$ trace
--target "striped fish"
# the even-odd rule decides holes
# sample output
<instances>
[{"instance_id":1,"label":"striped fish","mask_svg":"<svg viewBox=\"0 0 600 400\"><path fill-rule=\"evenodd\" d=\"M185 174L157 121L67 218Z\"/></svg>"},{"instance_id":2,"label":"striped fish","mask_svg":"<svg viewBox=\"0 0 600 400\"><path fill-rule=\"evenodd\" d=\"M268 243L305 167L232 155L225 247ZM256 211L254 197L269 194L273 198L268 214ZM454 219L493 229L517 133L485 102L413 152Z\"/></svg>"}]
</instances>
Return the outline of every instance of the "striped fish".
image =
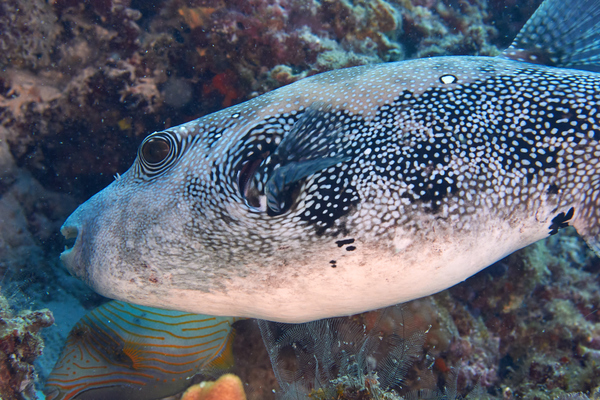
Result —
<instances>
[{"instance_id":1,"label":"striped fish","mask_svg":"<svg viewBox=\"0 0 600 400\"><path fill-rule=\"evenodd\" d=\"M44 392L48 400L107 400L148 400L164 398L182 391L190 384L189 379L205 368L221 368L232 362L231 345L233 334L232 325L234 318L216 317L150 308L117 301L111 301L86 314L72 329L60 358L47 381Z\"/></svg>"},{"instance_id":2,"label":"striped fish","mask_svg":"<svg viewBox=\"0 0 600 400\"><path fill-rule=\"evenodd\" d=\"M60 256L69 270L104 296L151 306L217 315L244 316L286 322L299 322L362 312L436 293L462 281L514 251L571 226L600 254L600 0L546 0L518 35L512 46L498 57L437 57L343 69L313 76L235 106L147 137L140 145L134 165L117 180L78 208L62 226L62 233L76 242Z\"/></svg>"}]
</instances>

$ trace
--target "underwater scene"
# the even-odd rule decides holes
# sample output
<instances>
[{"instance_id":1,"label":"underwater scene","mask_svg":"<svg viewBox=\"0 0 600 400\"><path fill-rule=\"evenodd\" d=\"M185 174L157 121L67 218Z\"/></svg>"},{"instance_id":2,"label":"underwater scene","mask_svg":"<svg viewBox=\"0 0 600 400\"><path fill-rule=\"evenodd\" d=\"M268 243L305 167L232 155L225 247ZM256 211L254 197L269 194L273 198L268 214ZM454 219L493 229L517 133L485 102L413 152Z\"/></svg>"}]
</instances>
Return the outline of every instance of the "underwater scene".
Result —
<instances>
[{"instance_id":1,"label":"underwater scene","mask_svg":"<svg viewBox=\"0 0 600 400\"><path fill-rule=\"evenodd\" d=\"M98 400L453 399L600 399L600 0L26 0L2 0L0 8L0 399Z\"/></svg>"}]
</instances>

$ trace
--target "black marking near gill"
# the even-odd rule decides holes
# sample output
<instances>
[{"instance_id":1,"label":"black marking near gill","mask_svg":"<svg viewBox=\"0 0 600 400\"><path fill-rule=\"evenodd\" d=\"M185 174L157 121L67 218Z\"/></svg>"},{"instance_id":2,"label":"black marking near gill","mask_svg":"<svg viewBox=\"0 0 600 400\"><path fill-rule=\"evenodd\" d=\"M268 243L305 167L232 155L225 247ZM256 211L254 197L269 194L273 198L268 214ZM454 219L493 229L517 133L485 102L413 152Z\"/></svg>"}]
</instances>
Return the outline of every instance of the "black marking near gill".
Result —
<instances>
[{"instance_id":1,"label":"black marking near gill","mask_svg":"<svg viewBox=\"0 0 600 400\"><path fill-rule=\"evenodd\" d=\"M572 206L566 213L562 212L552 219L552 223L549 227L549 235L554 235L558 233L559 229L565 228L569 226L569 221L573 218L574 214L574 209Z\"/></svg>"},{"instance_id":2,"label":"black marking near gill","mask_svg":"<svg viewBox=\"0 0 600 400\"><path fill-rule=\"evenodd\" d=\"M260 197L265 195L265 188L269 179L273 174L274 165L271 161L286 134L297 124L303 113L294 112L270 118L264 122L252 128L228 156L232 159L233 170L237 177L237 184L240 194L250 209L256 211L267 211L260 209L261 203Z\"/></svg>"},{"instance_id":3,"label":"black marking near gill","mask_svg":"<svg viewBox=\"0 0 600 400\"><path fill-rule=\"evenodd\" d=\"M352 119L352 115L346 111L334 111L329 106L318 103L314 103L307 109L284 137L273 153L265 162L265 167L272 171L269 177L264 190L267 200L267 204L271 212L277 214L284 212L291 207L294 200L290 194L293 188L303 179L320 171L351 159L351 144L350 137L346 133L345 125Z\"/></svg>"},{"instance_id":4,"label":"black marking near gill","mask_svg":"<svg viewBox=\"0 0 600 400\"><path fill-rule=\"evenodd\" d=\"M559 193L559 187L555 184L553 184L549 186L546 192L547 194L551 195L555 195Z\"/></svg>"},{"instance_id":5,"label":"black marking near gill","mask_svg":"<svg viewBox=\"0 0 600 400\"><path fill-rule=\"evenodd\" d=\"M343 246L351 244L355 242L355 239L351 238L349 239L338 240L335 242L338 247L343 247Z\"/></svg>"},{"instance_id":6,"label":"black marking near gill","mask_svg":"<svg viewBox=\"0 0 600 400\"><path fill-rule=\"evenodd\" d=\"M597 86L593 77L557 75L553 70L523 64L513 68L498 67L492 62L472 63L473 79L467 79L458 73L457 63L437 68L438 74L430 73L431 81L442 82L417 90L399 86L399 94L364 115L317 101L290 111L274 114L256 122L214 162L209 179L218 193L209 195L238 199L252 212L262 215L266 220L290 212L305 225L312 226L317 236L340 237L352 232L353 220L349 225L345 217L373 202L381 202L381 212L369 211L376 221L385 220L391 226L408 222L413 217L405 208L417 206L424 212L445 220L453 213L475 214L481 193L486 193L488 207L499 201L509 206L527 201L526 187L542 184L545 189L565 186L557 172L569 156L564 154L565 143L583 144L600 134L589 116L594 114ZM189 193L198 194L203 189L190 185ZM500 193L498 198L490 198L491 191Z\"/></svg>"},{"instance_id":7,"label":"black marking near gill","mask_svg":"<svg viewBox=\"0 0 600 400\"><path fill-rule=\"evenodd\" d=\"M316 103L302 112L273 117L250 130L242 141L227 156L233 167L239 194L252 212L264 212L270 216L277 215L287 211L294 205L300 187L310 175L314 175L318 179L306 187L305 210L300 218L316 225L320 232L331 226L335 220L350 211L352 205L358 201L358 197L350 184L351 178L335 172L345 169L342 164L352 158L361 149L353 149L353 136L343 129L349 125L356 124L360 118L345 111L335 111ZM214 170L222 169L222 163L215 163ZM327 215L320 215L319 210L327 210ZM335 182L327 182L332 176ZM223 175L221 170L214 175ZM265 200L268 207L264 208ZM220 181L217 187L222 186Z\"/></svg>"},{"instance_id":8,"label":"black marking near gill","mask_svg":"<svg viewBox=\"0 0 600 400\"><path fill-rule=\"evenodd\" d=\"M297 111L279 116L269 118L253 127L221 158L215 161L211 169L215 180L219 180L219 184L215 185L218 192L224 195L229 195L231 188L236 188L235 198L245 201L251 210L258 209L258 196L263 192L263 188L270 173L268 169L264 167L264 161L274 152L286 132L290 130L297 120ZM222 181L227 178L227 182Z\"/></svg>"}]
</instances>

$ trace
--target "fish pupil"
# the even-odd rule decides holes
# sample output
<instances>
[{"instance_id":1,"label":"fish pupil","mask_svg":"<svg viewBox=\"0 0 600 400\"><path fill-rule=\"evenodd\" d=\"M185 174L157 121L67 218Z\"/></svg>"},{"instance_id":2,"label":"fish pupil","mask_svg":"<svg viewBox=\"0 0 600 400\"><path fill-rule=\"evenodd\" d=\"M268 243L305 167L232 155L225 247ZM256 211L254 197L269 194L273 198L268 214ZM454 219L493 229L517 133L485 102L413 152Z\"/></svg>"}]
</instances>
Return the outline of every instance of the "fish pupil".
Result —
<instances>
[{"instance_id":1,"label":"fish pupil","mask_svg":"<svg viewBox=\"0 0 600 400\"><path fill-rule=\"evenodd\" d=\"M157 164L161 162L168 157L171 149L170 143L166 139L159 137L155 138L152 138L145 142L142 149L142 154L146 162L153 164Z\"/></svg>"}]
</instances>

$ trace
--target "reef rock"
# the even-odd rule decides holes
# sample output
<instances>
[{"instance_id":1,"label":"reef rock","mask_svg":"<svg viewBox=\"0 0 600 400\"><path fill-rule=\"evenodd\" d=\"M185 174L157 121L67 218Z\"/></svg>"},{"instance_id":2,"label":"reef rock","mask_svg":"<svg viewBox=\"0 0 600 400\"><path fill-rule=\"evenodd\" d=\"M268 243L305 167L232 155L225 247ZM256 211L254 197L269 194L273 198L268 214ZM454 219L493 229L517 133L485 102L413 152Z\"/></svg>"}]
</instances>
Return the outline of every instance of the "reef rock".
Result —
<instances>
[{"instance_id":1,"label":"reef rock","mask_svg":"<svg viewBox=\"0 0 600 400\"><path fill-rule=\"evenodd\" d=\"M50 310L46 309L31 311L24 310L16 313L12 310L7 299L0 294L0 399L7 400L36 399L34 385L36 378L33 363L36 358L42 354L43 342L39 332L42 328L49 327L55 322Z\"/></svg>"}]
</instances>

